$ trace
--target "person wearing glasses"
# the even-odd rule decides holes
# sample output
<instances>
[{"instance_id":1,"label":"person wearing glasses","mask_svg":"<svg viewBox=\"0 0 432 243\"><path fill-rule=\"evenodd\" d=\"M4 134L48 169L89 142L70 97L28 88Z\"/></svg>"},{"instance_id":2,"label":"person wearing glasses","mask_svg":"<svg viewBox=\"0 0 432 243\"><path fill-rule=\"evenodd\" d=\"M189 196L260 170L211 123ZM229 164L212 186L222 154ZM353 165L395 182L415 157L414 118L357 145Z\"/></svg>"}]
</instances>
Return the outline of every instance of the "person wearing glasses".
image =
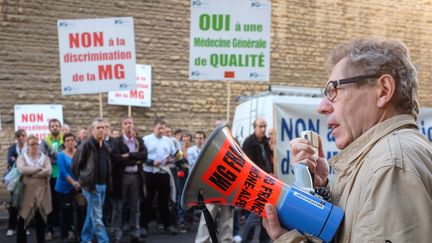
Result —
<instances>
[{"instance_id":1,"label":"person wearing glasses","mask_svg":"<svg viewBox=\"0 0 432 243\"><path fill-rule=\"evenodd\" d=\"M418 132L416 121L419 111L417 71L410 59L409 52L405 44L398 39L365 37L359 37L337 47L329 54L328 63L332 70L329 81L326 82L325 96L318 105L317 111L326 116L327 122L340 153L329 161L325 159L323 149L320 145L318 157L314 156L312 148L306 139L297 138L291 142L293 154L292 163L306 163L310 171L314 173L314 187L326 187L330 190L332 203L342 208L346 214L333 242L429 242L432 238L432 147L430 141ZM275 208L267 203L266 212L268 217L263 223L270 236L278 242L320 242L312 237L303 235L297 230L288 231L280 226ZM328 186L329 163L336 172L333 186Z\"/></svg>"},{"instance_id":2,"label":"person wearing glasses","mask_svg":"<svg viewBox=\"0 0 432 243\"><path fill-rule=\"evenodd\" d=\"M39 140L34 134L27 137L27 144L28 148L17 160L17 167L23 178L24 189L19 214L17 229L17 243L23 243L27 242L26 229L30 223L30 221L34 218L35 222L37 243L45 242L45 227L48 214L52 211L51 194L49 179L51 175L51 162L49 157L40 151Z\"/></svg>"},{"instance_id":3,"label":"person wearing glasses","mask_svg":"<svg viewBox=\"0 0 432 243\"><path fill-rule=\"evenodd\" d=\"M6 175L11 169L20 155L22 155L26 148L26 140L27 136L25 130L23 129L18 129L15 133L15 135L16 143L12 144L8 149L7 160L8 164L7 165L7 170L5 174ZM12 206L12 203L9 203L7 208L8 210L9 215L8 222L8 229L6 233L6 237L11 237L15 235L17 222L18 210L17 208ZM13 192L10 193L12 199Z\"/></svg>"}]
</instances>

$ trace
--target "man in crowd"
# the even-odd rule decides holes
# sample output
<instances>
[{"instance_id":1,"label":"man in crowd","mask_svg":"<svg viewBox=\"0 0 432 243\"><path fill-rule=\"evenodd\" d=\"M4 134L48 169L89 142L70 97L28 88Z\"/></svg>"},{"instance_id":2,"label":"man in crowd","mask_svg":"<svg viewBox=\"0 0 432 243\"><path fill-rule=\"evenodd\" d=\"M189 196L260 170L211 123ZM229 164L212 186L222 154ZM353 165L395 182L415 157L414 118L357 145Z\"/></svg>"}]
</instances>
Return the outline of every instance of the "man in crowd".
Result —
<instances>
[{"instance_id":1,"label":"man in crowd","mask_svg":"<svg viewBox=\"0 0 432 243\"><path fill-rule=\"evenodd\" d=\"M256 118L253 124L254 133L247 137L244 142L242 148L245 153L256 165L267 173L272 174L273 172L272 155L268 139L266 135L267 124L264 118L260 117ZM261 228L261 217L255 214L251 213L248 217L243 228L242 238L242 242L250 242L254 236L259 234L259 242L269 242L270 239L268 235L265 230Z\"/></svg>"},{"instance_id":2,"label":"man in crowd","mask_svg":"<svg viewBox=\"0 0 432 243\"><path fill-rule=\"evenodd\" d=\"M188 157L187 158L189 165L190 169L194 165L198 158L199 153L200 153L205 141L205 137L206 137L205 133L201 131L197 131L195 134L194 139L195 145L189 148L187 152Z\"/></svg>"},{"instance_id":3,"label":"man in crowd","mask_svg":"<svg viewBox=\"0 0 432 243\"><path fill-rule=\"evenodd\" d=\"M77 147L84 143L88 138L89 133L87 128L81 128L79 133L79 137L77 143Z\"/></svg>"},{"instance_id":4,"label":"man in crowd","mask_svg":"<svg viewBox=\"0 0 432 243\"><path fill-rule=\"evenodd\" d=\"M179 141L173 136L173 132L172 127L171 127L167 125L164 130L164 135L172 140L174 144L174 146L176 150L176 151L181 150L181 146Z\"/></svg>"},{"instance_id":5,"label":"man in crowd","mask_svg":"<svg viewBox=\"0 0 432 243\"><path fill-rule=\"evenodd\" d=\"M122 228L123 224L122 219L126 201L129 207L129 232L131 236L131 242L143 242L140 238L140 200L143 196L144 175L143 168L143 162L147 160L147 150L141 137L137 137L134 130L134 122L132 117L126 116L121 119L122 129L122 135L114 139L112 145L112 172L113 188L112 192L113 212L112 221L111 225L114 243L120 242L122 237Z\"/></svg>"},{"instance_id":6,"label":"man in crowd","mask_svg":"<svg viewBox=\"0 0 432 243\"><path fill-rule=\"evenodd\" d=\"M92 136L83 144L78 147L73 159L73 170L78 177L81 186L83 190L83 194L87 203L87 212L85 222L81 234L81 242L92 242L95 235L99 243L106 243L110 241L102 219L102 209L107 188L111 186L111 166L110 153L107 145L103 139L103 132L105 124L104 120L100 118L95 118L92 123Z\"/></svg>"},{"instance_id":7,"label":"man in crowd","mask_svg":"<svg viewBox=\"0 0 432 243\"><path fill-rule=\"evenodd\" d=\"M180 145L180 149L183 145L182 140L183 132L184 132L183 130L178 128L179 129L175 129L174 134L174 136L177 141Z\"/></svg>"},{"instance_id":8,"label":"man in crowd","mask_svg":"<svg viewBox=\"0 0 432 243\"><path fill-rule=\"evenodd\" d=\"M71 131L70 126L68 124L64 123L62 127L61 132L63 134L72 132Z\"/></svg>"},{"instance_id":9,"label":"man in crowd","mask_svg":"<svg viewBox=\"0 0 432 243\"><path fill-rule=\"evenodd\" d=\"M312 148L307 140L299 138L292 141L292 163L306 163L314 176L313 180L316 187L326 187L328 183L329 162L335 171L335 184L330 188L332 203L344 209L345 217L333 242L430 242L432 235L432 147L429 141L418 132L416 121L419 109L417 72L410 59L407 47L399 39L364 37L354 39L334 49L329 56L328 63L332 70L324 92L325 96L319 104L317 110L326 117L337 147L342 151L328 162L325 158L322 146L319 147L318 159L314 156ZM266 208L268 220L264 220L264 225L270 236L278 242L304 242L313 237L300 234L297 230L288 231L280 226L275 209L267 203Z\"/></svg>"},{"instance_id":10,"label":"man in crowd","mask_svg":"<svg viewBox=\"0 0 432 243\"><path fill-rule=\"evenodd\" d=\"M153 122L153 133L144 137L143 139L148 151L148 158L144 167L145 181L147 192L147 197L145 201L144 212L145 223L147 224L151 217L152 206L154 195L158 192L158 203L159 215L161 222L166 230L171 234L177 234L177 231L169 217L170 213L169 207L170 197L170 193L173 188L174 182L170 168L175 165L173 164L174 160L172 156L176 153L173 143L170 139L163 135L166 123L162 119L158 118Z\"/></svg>"},{"instance_id":11,"label":"man in crowd","mask_svg":"<svg viewBox=\"0 0 432 243\"><path fill-rule=\"evenodd\" d=\"M57 154L62 151L63 137L61 131L61 122L57 119L51 119L48 124L50 133L43 139L40 145L40 148L43 153L49 156L52 166L52 174L50 179L50 183L52 199L52 205L53 211L48 215L47 226L46 224L47 230L45 238L47 240L52 240L54 235L54 228L59 222L59 205L57 193L55 190L55 185L59 174L58 167L56 162L57 158Z\"/></svg>"}]
</instances>

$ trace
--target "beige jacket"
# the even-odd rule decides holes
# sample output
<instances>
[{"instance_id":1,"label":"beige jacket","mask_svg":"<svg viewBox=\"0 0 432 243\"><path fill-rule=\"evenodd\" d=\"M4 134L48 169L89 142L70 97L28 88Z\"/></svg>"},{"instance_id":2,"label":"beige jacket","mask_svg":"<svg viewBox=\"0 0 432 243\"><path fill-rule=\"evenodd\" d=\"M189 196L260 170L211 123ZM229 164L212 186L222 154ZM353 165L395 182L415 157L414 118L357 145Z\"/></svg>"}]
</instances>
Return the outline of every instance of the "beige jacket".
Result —
<instances>
[{"instance_id":1,"label":"beige jacket","mask_svg":"<svg viewBox=\"0 0 432 243\"><path fill-rule=\"evenodd\" d=\"M432 147L430 142L417 131L417 126L411 115L399 115L376 125L351 144L336 156L329 161L335 171L335 182L332 191L333 204L337 205L345 211L345 217L333 242L393 242L432 242ZM306 242L305 238L297 231L290 231L274 242Z\"/></svg>"},{"instance_id":2,"label":"beige jacket","mask_svg":"<svg viewBox=\"0 0 432 243\"><path fill-rule=\"evenodd\" d=\"M49 182L49 179L51 175L51 164L50 160L48 156L46 156L42 166L42 170L38 171L38 168L27 165L23 156L19 156L17 160L17 167L23 176L24 187L23 200L21 208L19 210L19 214L25 221L27 226L33 217L35 213L38 209L42 217L46 222L47 215L52 211L51 194Z\"/></svg>"}]
</instances>

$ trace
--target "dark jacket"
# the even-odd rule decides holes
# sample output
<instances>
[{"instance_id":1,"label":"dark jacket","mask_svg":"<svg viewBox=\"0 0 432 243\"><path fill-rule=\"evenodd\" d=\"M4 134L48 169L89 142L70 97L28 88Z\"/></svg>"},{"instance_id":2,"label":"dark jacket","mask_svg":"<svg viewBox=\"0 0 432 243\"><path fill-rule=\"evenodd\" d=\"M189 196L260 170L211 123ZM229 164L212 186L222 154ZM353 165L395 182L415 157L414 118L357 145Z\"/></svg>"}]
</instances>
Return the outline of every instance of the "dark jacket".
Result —
<instances>
[{"instance_id":1,"label":"dark jacket","mask_svg":"<svg viewBox=\"0 0 432 243\"><path fill-rule=\"evenodd\" d=\"M111 194L112 198L121 199L123 195L123 177L124 171L126 166L138 165L139 184L140 182L139 188L143 188L144 182L143 164L147 159L147 149L144 144L143 140L140 136L135 138L135 144L138 149L138 152L129 152L129 149L127 145L124 141L123 136L120 136L112 140L111 163L112 161L112 176L113 186ZM120 155L129 153L129 158L125 158ZM143 191L140 192L143 193Z\"/></svg>"},{"instance_id":2,"label":"dark jacket","mask_svg":"<svg viewBox=\"0 0 432 243\"><path fill-rule=\"evenodd\" d=\"M7 169L11 169L11 168L15 163L18 157L17 147L18 145L19 144L15 143L8 148L7 161L8 162Z\"/></svg>"},{"instance_id":3,"label":"dark jacket","mask_svg":"<svg viewBox=\"0 0 432 243\"><path fill-rule=\"evenodd\" d=\"M79 146L73 157L72 170L79 179L81 187L87 191L94 192L96 191L96 186L98 173L98 169L96 167L99 157L96 146L97 142L92 135L87 141ZM101 148L101 153L106 153L108 160L107 166L108 170L106 179L108 188L111 188L112 184L111 176L111 166L109 146L104 141Z\"/></svg>"},{"instance_id":4,"label":"dark jacket","mask_svg":"<svg viewBox=\"0 0 432 243\"><path fill-rule=\"evenodd\" d=\"M251 134L250 136L246 138L243 144L242 148L245 153L255 164L266 172L268 173L272 173L273 171L272 154L268 141L267 137L264 137L264 138L263 142L265 151L268 156L269 166L266 166L265 160L262 152L261 147L255 135L256 134Z\"/></svg>"}]
</instances>

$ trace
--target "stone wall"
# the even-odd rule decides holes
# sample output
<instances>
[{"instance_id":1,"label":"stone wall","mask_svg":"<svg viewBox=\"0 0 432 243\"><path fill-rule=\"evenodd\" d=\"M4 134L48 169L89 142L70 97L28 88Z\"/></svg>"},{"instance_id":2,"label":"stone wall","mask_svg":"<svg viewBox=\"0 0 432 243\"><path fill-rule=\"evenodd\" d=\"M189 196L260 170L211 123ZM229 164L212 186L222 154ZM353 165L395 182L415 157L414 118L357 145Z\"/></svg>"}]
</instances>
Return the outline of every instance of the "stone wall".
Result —
<instances>
[{"instance_id":1,"label":"stone wall","mask_svg":"<svg viewBox=\"0 0 432 243\"><path fill-rule=\"evenodd\" d=\"M62 104L64 108L64 118L66 123L70 124L75 132L78 127L89 125L92 119L99 115L98 95L61 96L56 19L69 19L130 16L134 17L137 63L151 65L153 70L152 108L132 108L140 134L150 133L154 116L165 116L174 128L185 128L193 131L200 129L210 132L216 119L226 117L227 93L227 84L223 82L201 81L188 81L189 22L190 2L186 0L113 1L109 0L99 1L0 0L0 113L1 117L0 148L0 160L5 162L7 146L13 142L13 112L14 104ZM423 105L432 106L431 68L432 47L432 6L430 1L385 0L381 1L343 0L312 1L296 0L272 0L271 57L271 82L233 82L231 86L231 117L237 104L236 97L255 94L268 89L269 84L280 84L293 86L322 87L327 78L323 63L325 56L336 44L356 36L365 35L381 35L401 38L410 48L413 60L420 68L420 97ZM103 95L104 106L104 116L110 119L115 127L119 127L119 117L127 113L127 107L106 105L107 94Z\"/></svg>"}]
</instances>

